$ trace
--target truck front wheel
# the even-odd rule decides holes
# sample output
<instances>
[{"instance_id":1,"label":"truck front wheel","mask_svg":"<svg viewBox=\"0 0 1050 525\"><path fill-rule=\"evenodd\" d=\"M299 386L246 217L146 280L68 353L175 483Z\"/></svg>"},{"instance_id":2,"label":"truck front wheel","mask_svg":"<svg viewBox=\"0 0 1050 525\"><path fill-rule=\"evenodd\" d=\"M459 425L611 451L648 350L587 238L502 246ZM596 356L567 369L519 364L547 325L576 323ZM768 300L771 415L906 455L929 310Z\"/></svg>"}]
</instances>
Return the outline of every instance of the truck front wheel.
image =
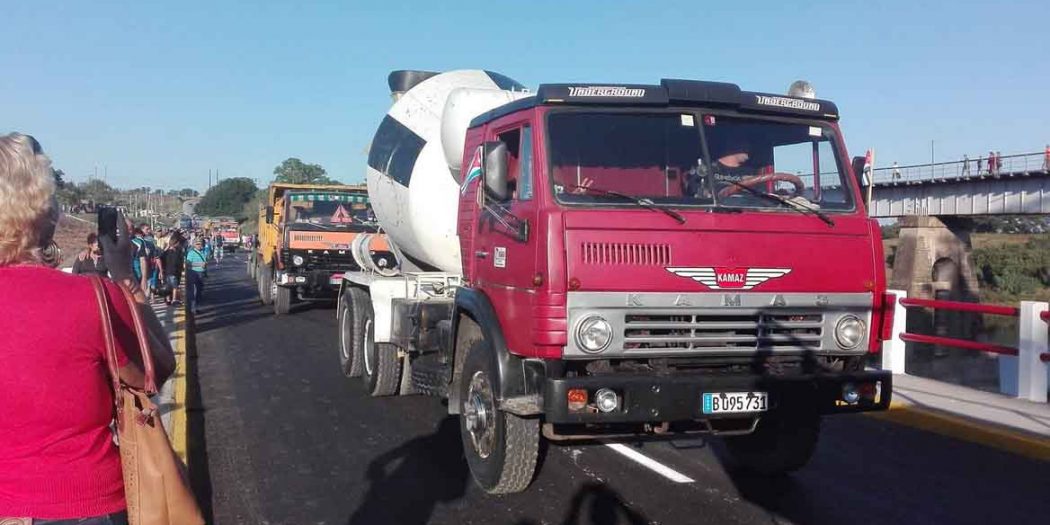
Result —
<instances>
[{"instance_id":1,"label":"truck front wheel","mask_svg":"<svg viewBox=\"0 0 1050 525\"><path fill-rule=\"evenodd\" d=\"M728 451L738 466L747 471L770 476L785 474L799 469L807 464L815 450L820 430L820 416L812 412L786 410L768 414L760 420L755 431L751 434L724 438Z\"/></svg>"},{"instance_id":2,"label":"truck front wheel","mask_svg":"<svg viewBox=\"0 0 1050 525\"><path fill-rule=\"evenodd\" d=\"M369 297L363 291L357 290L364 297L354 301L354 308L355 326L359 318L361 328L355 338L360 343L363 365L363 380L368 391L373 397L389 396L397 393L400 385L401 361L398 357L396 345L382 343L375 343L374 338L374 311Z\"/></svg>"},{"instance_id":3,"label":"truck front wheel","mask_svg":"<svg viewBox=\"0 0 1050 525\"><path fill-rule=\"evenodd\" d=\"M278 286L275 291L274 298L274 307L275 315L284 315L289 313L290 311L292 299L292 289L288 287Z\"/></svg>"},{"instance_id":4,"label":"truck front wheel","mask_svg":"<svg viewBox=\"0 0 1050 525\"><path fill-rule=\"evenodd\" d=\"M476 483L490 494L516 493L525 490L532 481L536 467L539 444L539 418L524 418L499 410L497 404L492 382L495 372L487 342L479 340L469 347L459 386L462 405L460 412L460 426L465 456Z\"/></svg>"},{"instance_id":5,"label":"truck front wheel","mask_svg":"<svg viewBox=\"0 0 1050 525\"><path fill-rule=\"evenodd\" d=\"M260 264L257 268L259 294L261 300L264 305L271 305L273 301L273 274L270 268L265 265Z\"/></svg>"}]
</instances>

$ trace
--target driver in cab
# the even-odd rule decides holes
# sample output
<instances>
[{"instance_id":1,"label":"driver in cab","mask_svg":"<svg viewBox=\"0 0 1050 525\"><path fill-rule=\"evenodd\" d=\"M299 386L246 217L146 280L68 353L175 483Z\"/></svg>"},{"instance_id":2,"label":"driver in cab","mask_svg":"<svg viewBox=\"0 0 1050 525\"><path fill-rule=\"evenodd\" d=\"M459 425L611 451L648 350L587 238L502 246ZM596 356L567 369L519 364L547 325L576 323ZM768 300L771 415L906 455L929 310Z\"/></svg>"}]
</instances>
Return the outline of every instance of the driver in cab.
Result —
<instances>
[{"instance_id":1,"label":"driver in cab","mask_svg":"<svg viewBox=\"0 0 1050 525\"><path fill-rule=\"evenodd\" d=\"M717 192L727 185L726 181L740 182L757 174L758 170L749 164L751 157L747 143L738 137L726 141L717 157L711 165ZM687 171L683 180L683 193L692 197L705 198L710 198L704 179L706 170L701 167L694 166Z\"/></svg>"}]
</instances>

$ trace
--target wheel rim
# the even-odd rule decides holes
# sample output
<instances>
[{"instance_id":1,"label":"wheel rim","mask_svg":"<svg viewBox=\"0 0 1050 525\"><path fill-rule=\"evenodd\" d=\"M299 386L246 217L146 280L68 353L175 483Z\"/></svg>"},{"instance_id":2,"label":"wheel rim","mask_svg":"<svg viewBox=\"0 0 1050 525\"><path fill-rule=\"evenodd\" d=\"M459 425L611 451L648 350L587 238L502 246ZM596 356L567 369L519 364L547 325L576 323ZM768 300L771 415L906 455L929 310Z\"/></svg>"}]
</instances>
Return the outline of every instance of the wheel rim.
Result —
<instances>
[{"instance_id":1,"label":"wheel rim","mask_svg":"<svg viewBox=\"0 0 1050 525\"><path fill-rule=\"evenodd\" d=\"M478 371L472 377L468 389L463 411L466 422L466 427L469 434L474 451L482 458L488 458L493 451L495 438L496 412L491 386L484 372Z\"/></svg>"},{"instance_id":2,"label":"wheel rim","mask_svg":"<svg viewBox=\"0 0 1050 525\"><path fill-rule=\"evenodd\" d=\"M372 331L372 319L367 319L364 324L364 331L365 335L364 344L364 364L367 375L372 376L374 366L373 359L373 353L375 349L374 337Z\"/></svg>"},{"instance_id":3,"label":"wheel rim","mask_svg":"<svg viewBox=\"0 0 1050 525\"><path fill-rule=\"evenodd\" d=\"M341 315L340 338L340 347L342 355L345 360L349 360L350 354L348 347L347 335L348 325L348 314L350 314L349 309L344 307L342 317Z\"/></svg>"}]
</instances>

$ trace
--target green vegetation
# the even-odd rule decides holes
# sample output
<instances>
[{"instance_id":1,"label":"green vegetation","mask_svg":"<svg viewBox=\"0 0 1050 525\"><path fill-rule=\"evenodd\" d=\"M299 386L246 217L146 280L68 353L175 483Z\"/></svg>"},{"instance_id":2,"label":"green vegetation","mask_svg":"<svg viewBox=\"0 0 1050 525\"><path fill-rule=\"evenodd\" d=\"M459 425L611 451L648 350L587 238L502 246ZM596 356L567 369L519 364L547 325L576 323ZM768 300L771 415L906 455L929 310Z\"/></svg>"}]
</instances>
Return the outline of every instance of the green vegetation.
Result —
<instances>
[{"instance_id":1,"label":"green vegetation","mask_svg":"<svg viewBox=\"0 0 1050 525\"><path fill-rule=\"evenodd\" d=\"M302 184L339 184L339 182L329 178L324 168L317 164L306 164L297 158L288 158L275 168L273 172L275 176L274 182Z\"/></svg>"},{"instance_id":2,"label":"green vegetation","mask_svg":"<svg viewBox=\"0 0 1050 525\"><path fill-rule=\"evenodd\" d=\"M1050 292L1050 236L1042 235L1030 238L1023 244L1000 244L975 249L971 254L977 276L981 284L983 294L989 299L995 298L999 302L1014 302L1024 299L1046 300Z\"/></svg>"},{"instance_id":3,"label":"green vegetation","mask_svg":"<svg viewBox=\"0 0 1050 525\"><path fill-rule=\"evenodd\" d=\"M195 208L197 214L204 216L233 216L239 221L246 219L245 210L245 204L249 202L258 190L254 182L250 178L237 177L222 180L207 191Z\"/></svg>"}]
</instances>

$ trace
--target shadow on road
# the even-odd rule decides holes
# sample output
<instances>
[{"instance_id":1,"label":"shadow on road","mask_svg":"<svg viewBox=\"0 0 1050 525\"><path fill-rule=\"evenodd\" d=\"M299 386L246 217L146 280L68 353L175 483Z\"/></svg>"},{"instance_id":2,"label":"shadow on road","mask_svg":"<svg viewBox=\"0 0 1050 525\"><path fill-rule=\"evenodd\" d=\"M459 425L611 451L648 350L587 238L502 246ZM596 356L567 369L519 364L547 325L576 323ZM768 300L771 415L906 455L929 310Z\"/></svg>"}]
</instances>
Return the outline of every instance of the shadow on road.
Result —
<instances>
[{"instance_id":1,"label":"shadow on road","mask_svg":"<svg viewBox=\"0 0 1050 525\"><path fill-rule=\"evenodd\" d=\"M365 524L393 523L410 525L427 523L438 503L453 501L464 496L470 473L462 456L462 448L458 419L454 417L445 417L432 434L410 440L380 455L369 464L366 475L370 485L362 503L350 517L348 523L352 525Z\"/></svg>"},{"instance_id":2,"label":"shadow on road","mask_svg":"<svg viewBox=\"0 0 1050 525\"><path fill-rule=\"evenodd\" d=\"M570 507L565 517L559 524L564 525L616 525L620 524L637 525L644 525L651 522L644 516L628 507L623 498L615 491L603 484L596 482L588 482L579 488L575 493L570 503ZM537 521L523 520L516 525L535 525Z\"/></svg>"},{"instance_id":3,"label":"shadow on road","mask_svg":"<svg viewBox=\"0 0 1050 525\"><path fill-rule=\"evenodd\" d=\"M199 378L198 352L196 342L197 329L194 317L186 307L186 335L187 397L186 401L187 423L188 468L191 487L198 500L207 523L214 523L213 512L213 496L205 430L204 407Z\"/></svg>"}]
</instances>

